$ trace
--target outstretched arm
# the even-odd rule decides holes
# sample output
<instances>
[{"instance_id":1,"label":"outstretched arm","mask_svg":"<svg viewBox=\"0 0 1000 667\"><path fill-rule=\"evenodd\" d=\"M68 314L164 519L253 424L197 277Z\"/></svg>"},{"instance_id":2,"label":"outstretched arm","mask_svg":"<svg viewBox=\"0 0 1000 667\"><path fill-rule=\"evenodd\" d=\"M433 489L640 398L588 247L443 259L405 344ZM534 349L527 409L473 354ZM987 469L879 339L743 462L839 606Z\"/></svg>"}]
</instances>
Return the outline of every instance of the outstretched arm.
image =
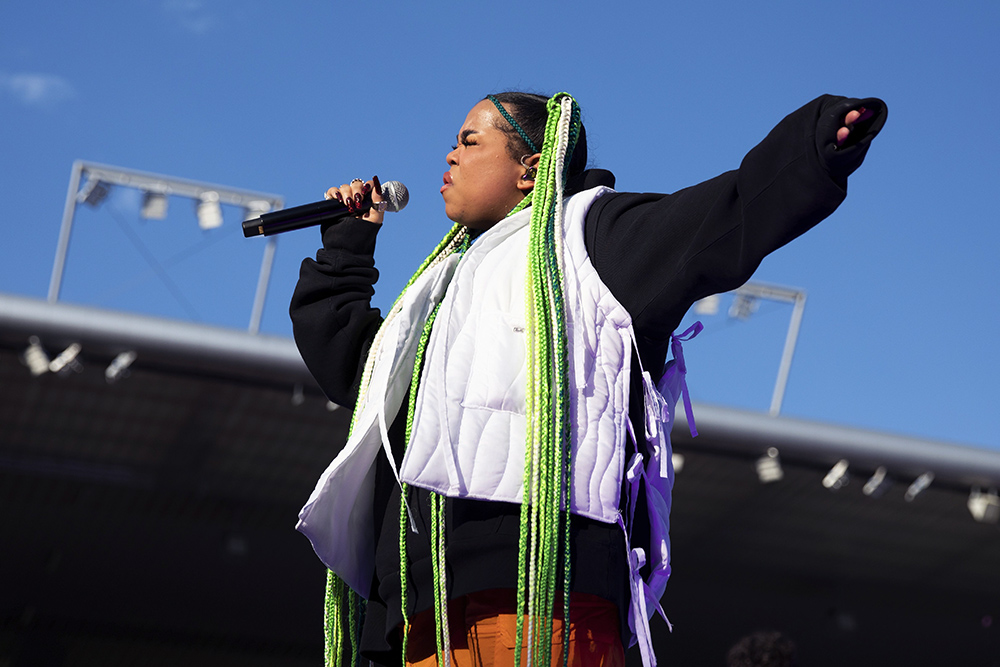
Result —
<instances>
[{"instance_id":1,"label":"outstretched arm","mask_svg":"<svg viewBox=\"0 0 1000 667\"><path fill-rule=\"evenodd\" d=\"M750 278L763 258L829 216L846 197L847 177L861 165L871 141L885 122L885 104L876 98L854 99L823 95L787 116L745 157L738 169L670 195L650 193L615 193L599 198L587 215L587 250L602 279L632 316L646 368L660 367L669 335L694 301L710 294L736 288Z\"/></svg>"}]
</instances>

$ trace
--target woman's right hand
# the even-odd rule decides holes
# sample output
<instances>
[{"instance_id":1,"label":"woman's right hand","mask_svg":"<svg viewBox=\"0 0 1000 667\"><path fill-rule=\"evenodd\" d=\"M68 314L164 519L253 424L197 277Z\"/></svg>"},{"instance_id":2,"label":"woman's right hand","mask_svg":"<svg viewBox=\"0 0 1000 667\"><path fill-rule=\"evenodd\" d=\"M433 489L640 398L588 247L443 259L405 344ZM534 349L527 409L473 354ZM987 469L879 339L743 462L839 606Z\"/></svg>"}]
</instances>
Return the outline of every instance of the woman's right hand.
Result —
<instances>
[{"instance_id":1,"label":"woman's right hand","mask_svg":"<svg viewBox=\"0 0 1000 667\"><path fill-rule=\"evenodd\" d=\"M374 206L365 210L361 209L362 203L366 195L370 193L373 205L383 201L381 194L381 186L376 175L371 180L367 181L357 178L346 184L328 189L325 194L325 199L335 199L346 205L349 211L359 218L377 224L381 224L385 213Z\"/></svg>"}]
</instances>

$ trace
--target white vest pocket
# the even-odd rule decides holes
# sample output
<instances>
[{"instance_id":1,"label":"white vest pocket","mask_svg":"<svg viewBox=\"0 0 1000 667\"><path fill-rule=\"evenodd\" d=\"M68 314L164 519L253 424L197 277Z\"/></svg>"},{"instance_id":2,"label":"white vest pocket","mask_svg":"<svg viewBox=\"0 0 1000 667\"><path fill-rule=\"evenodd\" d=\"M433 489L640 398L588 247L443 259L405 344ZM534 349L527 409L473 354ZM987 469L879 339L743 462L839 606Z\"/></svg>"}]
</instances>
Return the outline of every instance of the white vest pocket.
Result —
<instances>
[{"instance_id":1,"label":"white vest pocket","mask_svg":"<svg viewBox=\"0 0 1000 667\"><path fill-rule=\"evenodd\" d=\"M466 391L461 404L464 408L481 409L524 415L526 402L526 328L524 320L499 311L488 311L481 315L475 334L477 338Z\"/></svg>"}]
</instances>

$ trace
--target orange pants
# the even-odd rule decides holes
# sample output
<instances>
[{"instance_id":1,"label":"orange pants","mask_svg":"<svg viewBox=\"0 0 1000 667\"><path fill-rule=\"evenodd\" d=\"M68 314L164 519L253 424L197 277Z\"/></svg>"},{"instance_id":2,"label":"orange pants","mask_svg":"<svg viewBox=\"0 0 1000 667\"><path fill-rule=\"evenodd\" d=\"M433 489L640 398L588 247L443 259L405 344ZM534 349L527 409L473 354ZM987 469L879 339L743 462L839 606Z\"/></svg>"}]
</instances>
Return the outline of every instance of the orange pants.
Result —
<instances>
[{"instance_id":1,"label":"orange pants","mask_svg":"<svg viewBox=\"0 0 1000 667\"><path fill-rule=\"evenodd\" d=\"M454 667L512 667L515 663L516 623L515 592L508 589L496 589L471 594L450 601L448 613L451 648L451 662ZM614 604L596 596L573 593L571 599L569 638L569 662L571 667L624 667L624 653L620 638L618 609ZM413 667L437 667L434 611L429 609L411 618L406 664ZM552 667L561 667L563 662L562 601L557 599L553 622L552 647ZM526 665L527 645L522 638L521 665Z\"/></svg>"}]
</instances>

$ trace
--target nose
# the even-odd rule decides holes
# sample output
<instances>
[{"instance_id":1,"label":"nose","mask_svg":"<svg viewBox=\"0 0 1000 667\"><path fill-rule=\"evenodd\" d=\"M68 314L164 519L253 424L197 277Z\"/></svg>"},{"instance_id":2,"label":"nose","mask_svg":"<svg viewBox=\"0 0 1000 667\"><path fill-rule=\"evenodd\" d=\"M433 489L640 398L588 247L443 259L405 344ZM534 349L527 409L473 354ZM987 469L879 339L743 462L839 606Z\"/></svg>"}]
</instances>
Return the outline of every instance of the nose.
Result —
<instances>
[{"instance_id":1,"label":"nose","mask_svg":"<svg viewBox=\"0 0 1000 667\"><path fill-rule=\"evenodd\" d=\"M446 160L447 164L452 165L452 166L457 164L457 157L458 149L457 147L451 150L446 156Z\"/></svg>"}]
</instances>

